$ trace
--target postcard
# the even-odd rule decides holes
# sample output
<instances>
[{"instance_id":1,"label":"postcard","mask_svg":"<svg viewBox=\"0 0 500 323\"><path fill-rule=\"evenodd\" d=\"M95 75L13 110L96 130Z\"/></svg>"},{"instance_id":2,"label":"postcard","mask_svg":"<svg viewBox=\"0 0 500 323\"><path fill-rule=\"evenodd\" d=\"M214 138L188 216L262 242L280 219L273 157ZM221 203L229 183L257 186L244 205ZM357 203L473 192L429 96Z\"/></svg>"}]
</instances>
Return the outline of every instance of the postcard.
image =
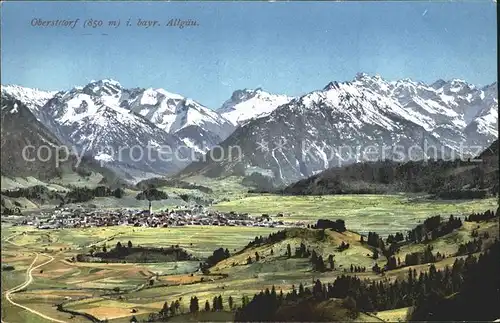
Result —
<instances>
[{"instance_id":1,"label":"postcard","mask_svg":"<svg viewBox=\"0 0 500 323\"><path fill-rule=\"evenodd\" d=\"M384 1L138 1L2 1L1 26L1 207L2 323L45 322L313 322L499 321L499 213L498 86L496 1Z\"/></svg>"}]
</instances>

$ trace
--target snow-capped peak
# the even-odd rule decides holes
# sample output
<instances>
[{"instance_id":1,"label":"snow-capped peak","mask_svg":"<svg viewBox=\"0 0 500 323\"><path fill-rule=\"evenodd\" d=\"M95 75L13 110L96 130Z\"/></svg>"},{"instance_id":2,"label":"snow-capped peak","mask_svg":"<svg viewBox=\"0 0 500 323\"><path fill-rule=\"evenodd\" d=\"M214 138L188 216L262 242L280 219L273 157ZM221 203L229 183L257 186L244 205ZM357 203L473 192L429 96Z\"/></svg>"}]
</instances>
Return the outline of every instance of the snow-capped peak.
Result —
<instances>
[{"instance_id":1,"label":"snow-capped peak","mask_svg":"<svg viewBox=\"0 0 500 323\"><path fill-rule=\"evenodd\" d=\"M346 83L351 83L359 87L367 88L385 95L389 95L393 86L394 85L383 79L380 75L376 75L372 76L365 73L357 73L353 81Z\"/></svg>"},{"instance_id":2,"label":"snow-capped peak","mask_svg":"<svg viewBox=\"0 0 500 323\"><path fill-rule=\"evenodd\" d=\"M102 96L118 96L122 90L121 84L117 81L109 79L102 79L104 80L92 81L83 88L83 92L89 95ZM74 90L80 90L75 88Z\"/></svg>"},{"instance_id":3,"label":"snow-capped peak","mask_svg":"<svg viewBox=\"0 0 500 323\"><path fill-rule=\"evenodd\" d=\"M435 89L439 89L443 87L447 82L446 81L442 79L438 79L438 80L431 84L430 86Z\"/></svg>"},{"instance_id":4,"label":"snow-capped peak","mask_svg":"<svg viewBox=\"0 0 500 323\"><path fill-rule=\"evenodd\" d=\"M108 85L121 87L121 83L115 80L110 78L105 78L107 79L96 80L92 80L88 83L91 84L98 84L103 85L108 84Z\"/></svg>"},{"instance_id":5,"label":"snow-capped peak","mask_svg":"<svg viewBox=\"0 0 500 323\"><path fill-rule=\"evenodd\" d=\"M1 85L1 91L2 95L6 95L20 101L25 105L31 110L35 112L39 109L44 105L58 92L56 91L47 91L31 88L24 87L16 85Z\"/></svg>"},{"instance_id":6,"label":"snow-capped peak","mask_svg":"<svg viewBox=\"0 0 500 323\"><path fill-rule=\"evenodd\" d=\"M300 98L301 106L307 109L314 109L315 113L320 113L326 108L336 111L344 111L360 115L350 121L359 125L367 123L380 125L390 129L391 125L384 119L390 115L406 120L423 127L426 131L439 138L450 147L458 147L466 138L463 132L469 123L474 120L480 130L496 137L496 132L492 130L497 125L495 117L498 111L497 90L496 83L480 89L460 79L452 79L448 81L439 80L429 85L423 82L407 78L394 81L387 81L377 75L373 76L366 73L358 73L352 81L342 82L332 81L325 86L322 91L314 91Z\"/></svg>"},{"instance_id":7,"label":"snow-capped peak","mask_svg":"<svg viewBox=\"0 0 500 323\"><path fill-rule=\"evenodd\" d=\"M354 80L355 79L356 80L362 80L368 78L370 78L370 75L364 72L360 72L356 73Z\"/></svg>"},{"instance_id":8,"label":"snow-capped peak","mask_svg":"<svg viewBox=\"0 0 500 323\"><path fill-rule=\"evenodd\" d=\"M268 115L279 106L288 103L292 98L285 95L280 95L272 94L263 90L262 88L258 88L254 89L245 89L234 91L230 99L223 103L222 107L216 111L235 125L241 125L252 119L259 118Z\"/></svg>"},{"instance_id":9,"label":"snow-capped peak","mask_svg":"<svg viewBox=\"0 0 500 323\"><path fill-rule=\"evenodd\" d=\"M471 91L475 89L475 86L464 81L465 80L457 79L452 79L444 86L445 90L450 91L448 92L453 92L462 94L466 92Z\"/></svg>"},{"instance_id":10,"label":"snow-capped peak","mask_svg":"<svg viewBox=\"0 0 500 323\"><path fill-rule=\"evenodd\" d=\"M116 86L120 86L121 88L121 84L117 81L112 79L104 79L100 81L103 83L105 83Z\"/></svg>"},{"instance_id":11,"label":"snow-capped peak","mask_svg":"<svg viewBox=\"0 0 500 323\"><path fill-rule=\"evenodd\" d=\"M326 91L333 89L338 89L339 87L339 83L336 81L331 81L333 82L330 82L322 89Z\"/></svg>"},{"instance_id":12,"label":"snow-capped peak","mask_svg":"<svg viewBox=\"0 0 500 323\"><path fill-rule=\"evenodd\" d=\"M260 93L265 93L261 88L251 89L244 88L246 89L242 89L234 91L230 99L231 102L240 102L248 100L256 96Z\"/></svg>"},{"instance_id":13,"label":"snow-capped peak","mask_svg":"<svg viewBox=\"0 0 500 323\"><path fill-rule=\"evenodd\" d=\"M170 92L165 90L166 89L159 88L152 90L154 89L150 88L149 91L156 91L156 92L161 94L168 98L177 99L183 99L183 97L181 95Z\"/></svg>"},{"instance_id":14,"label":"snow-capped peak","mask_svg":"<svg viewBox=\"0 0 500 323\"><path fill-rule=\"evenodd\" d=\"M216 112L204 106L192 99L161 89L148 88L144 90L137 90L133 93L130 93L126 99L121 105L127 107L132 111L137 113L155 124L157 127L170 133L176 133L183 129L191 126L200 127L205 131L209 131L224 139L234 128L230 122L226 120Z\"/></svg>"}]
</instances>

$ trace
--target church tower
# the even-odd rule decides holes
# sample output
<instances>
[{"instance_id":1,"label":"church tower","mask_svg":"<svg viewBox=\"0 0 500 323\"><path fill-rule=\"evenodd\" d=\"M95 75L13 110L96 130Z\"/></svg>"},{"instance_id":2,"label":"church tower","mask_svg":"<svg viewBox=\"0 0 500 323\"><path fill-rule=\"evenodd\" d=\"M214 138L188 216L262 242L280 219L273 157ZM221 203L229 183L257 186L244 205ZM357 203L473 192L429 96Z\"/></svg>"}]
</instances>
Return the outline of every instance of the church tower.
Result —
<instances>
[{"instance_id":1,"label":"church tower","mask_svg":"<svg viewBox=\"0 0 500 323\"><path fill-rule=\"evenodd\" d=\"M149 202L149 215L151 216L153 214L152 211L152 204L150 199Z\"/></svg>"}]
</instances>

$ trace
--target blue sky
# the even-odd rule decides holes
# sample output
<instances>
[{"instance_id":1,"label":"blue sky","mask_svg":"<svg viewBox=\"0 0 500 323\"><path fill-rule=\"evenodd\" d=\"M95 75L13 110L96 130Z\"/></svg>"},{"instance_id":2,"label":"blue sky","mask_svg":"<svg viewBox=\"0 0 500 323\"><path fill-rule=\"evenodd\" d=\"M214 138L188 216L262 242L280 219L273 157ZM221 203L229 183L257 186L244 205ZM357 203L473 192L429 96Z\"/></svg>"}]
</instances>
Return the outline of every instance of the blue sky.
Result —
<instances>
[{"instance_id":1,"label":"blue sky","mask_svg":"<svg viewBox=\"0 0 500 323\"><path fill-rule=\"evenodd\" d=\"M439 79L461 78L478 85L490 84L497 79L496 42L496 10L494 2L421 2L180 2L2 2L2 82L50 90L68 89L76 85L83 85L94 79L113 78L126 87L160 87L192 98L211 108L218 108L236 89L261 87L271 92L298 95L323 87L331 80L350 80L359 72L376 73L389 80L407 78L429 82ZM137 28L134 24L138 18L165 22L173 18L197 20L200 26L181 29L164 26L152 29ZM32 18L51 19L80 19L76 29L31 27ZM81 22L89 18L108 20L120 19L122 25L131 17L132 27L84 29Z\"/></svg>"}]
</instances>

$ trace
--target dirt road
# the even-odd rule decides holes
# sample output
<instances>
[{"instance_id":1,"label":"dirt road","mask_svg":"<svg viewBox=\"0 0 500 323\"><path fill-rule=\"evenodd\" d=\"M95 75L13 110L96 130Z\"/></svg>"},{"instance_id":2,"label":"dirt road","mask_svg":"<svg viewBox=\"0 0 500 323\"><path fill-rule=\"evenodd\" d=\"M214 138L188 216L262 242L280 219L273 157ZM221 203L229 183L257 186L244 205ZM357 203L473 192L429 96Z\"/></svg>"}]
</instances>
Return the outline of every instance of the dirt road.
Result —
<instances>
[{"instance_id":1,"label":"dirt road","mask_svg":"<svg viewBox=\"0 0 500 323\"><path fill-rule=\"evenodd\" d=\"M16 302L11 299L12 294L21 290L25 288L31 284L33 280L33 274L32 276L33 271L54 261L54 257L44 254L50 259L36 266L34 266L38 259L40 255L39 253L35 253L35 257L31 265L27 268L26 275L26 281L23 283L5 292L5 297L7 301L13 305L21 308L34 314L53 322L65 323L67 322L56 319L50 317L44 314ZM13 238L13 237L12 235L3 241L8 242L15 245L17 245L9 240ZM2 318L1 322L6 323Z\"/></svg>"}]
</instances>

